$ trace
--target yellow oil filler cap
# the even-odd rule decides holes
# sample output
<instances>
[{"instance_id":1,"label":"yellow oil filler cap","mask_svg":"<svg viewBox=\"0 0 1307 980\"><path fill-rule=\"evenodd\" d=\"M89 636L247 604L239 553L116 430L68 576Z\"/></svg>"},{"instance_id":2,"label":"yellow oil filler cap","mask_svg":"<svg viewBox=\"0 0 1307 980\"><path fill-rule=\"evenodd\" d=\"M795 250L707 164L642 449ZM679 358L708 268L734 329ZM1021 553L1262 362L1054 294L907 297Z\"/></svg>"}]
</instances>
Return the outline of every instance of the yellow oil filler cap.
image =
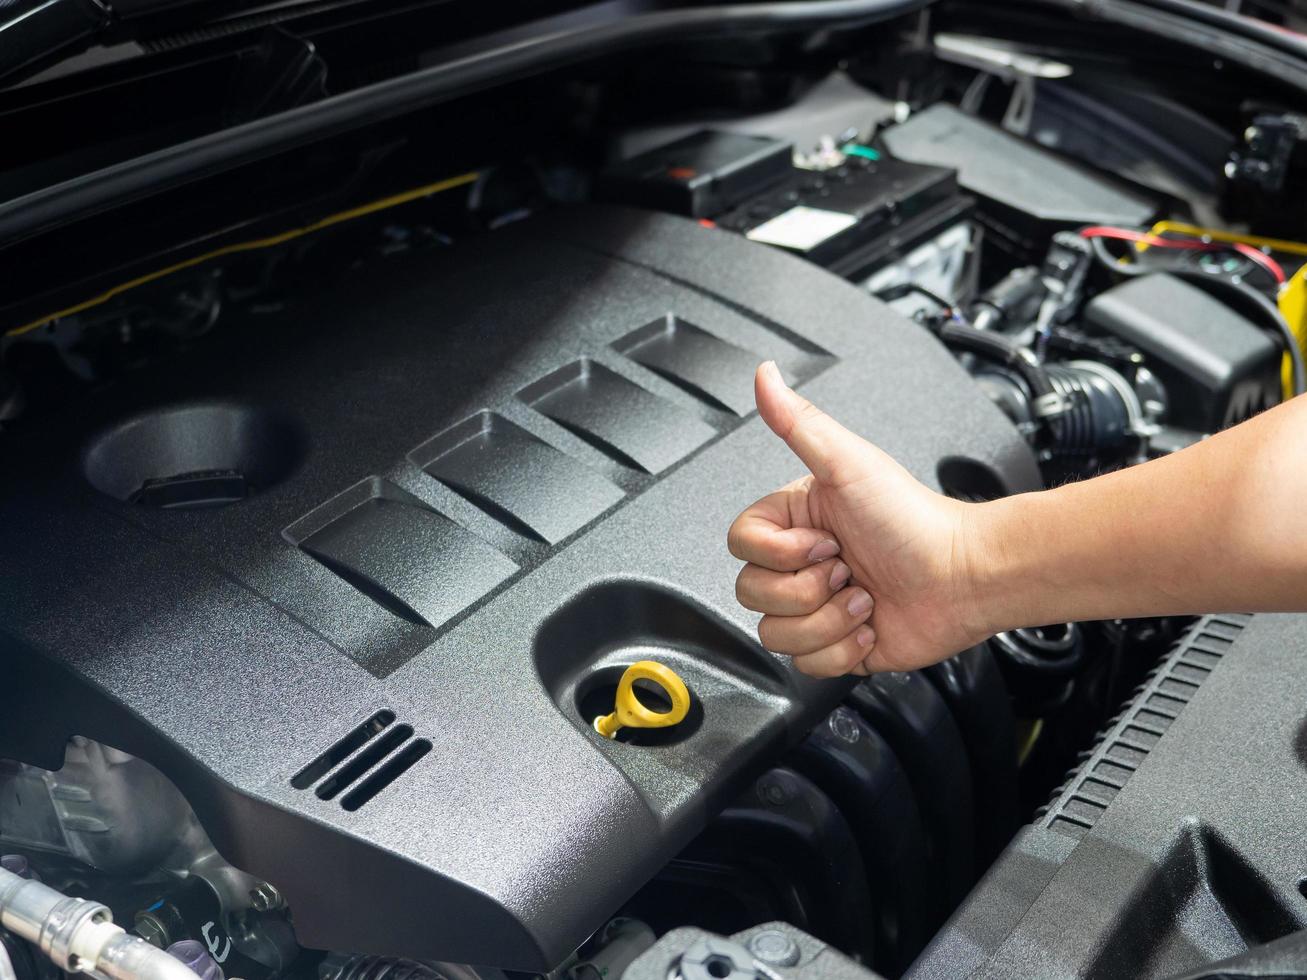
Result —
<instances>
[{"instance_id":1,"label":"yellow oil filler cap","mask_svg":"<svg viewBox=\"0 0 1307 980\"><path fill-rule=\"evenodd\" d=\"M645 660L634 663L625 670L618 684L613 713L595 718L593 725L596 731L612 740L620 728L662 728L674 726L685 719L690 707L690 694L683 680L670 668L656 661ZM634 688L635 683L642 680L655 684L664 692L671 704L670 710L659 712L646 707L639 699Z\"/></svg>"}]
</instances>

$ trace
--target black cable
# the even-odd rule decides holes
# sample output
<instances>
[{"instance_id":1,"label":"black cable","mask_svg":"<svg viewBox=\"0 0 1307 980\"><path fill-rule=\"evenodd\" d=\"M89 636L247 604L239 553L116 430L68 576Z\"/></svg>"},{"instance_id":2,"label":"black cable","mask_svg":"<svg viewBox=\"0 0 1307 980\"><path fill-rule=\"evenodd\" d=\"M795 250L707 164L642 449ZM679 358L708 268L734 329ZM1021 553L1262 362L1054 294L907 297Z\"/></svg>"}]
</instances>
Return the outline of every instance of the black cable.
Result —
<instances>
[{"instance_id":1,"label":"black cable","mask_svg":"<svg viewBox=\"0 0 1307 980\"><path fill-rule=\"evenodd\" d=\"M1056 390L1045 368L1038 361L1029 349L1018 344L1001 334L976 328L969 325L952 321L945 321L935 328L936 335L948 347L969 352L1006 367L1019 375L1028 387L1034 403L1049 395L1056 395Z\"/></svg>"},{"instance_id":2,"label":"black cable","mask_svg":"<svg viewBox=\"0 0 1307 980\"><path fill-rule=\"evenodd\" d=\"M865 25L922 9L932 0L778 0L774 2L669 8L658 0L611 0L446 49L433 66L184 142L0 203L0 248L85 217L319 140L565 65L648 44L688 38Z\"/></svg>"},{"instance_id":3,"label":"black cable","mask_svg":"<svg viewBox=\"0 0 1307 980\"><path fill-rule=\"evenodd\" d=\"M1180 266L1174 270L1159 266L1150 266L1136 261L1122 262L1120 256L1114 256L1107 247L1107 242L1113 240L1104 236L1092 235L1087 238L1094 246L1094 253L1099 262L1121 275L1130 276L1140 276L1158 272L1177 272L1189 271ZM1265 274L1277 289L1282 282L1268 267L1254 262L1252 268ZM1215 243L1217 247L1211 251L1227 251L1234 256L1243 254L1231 244L1221 249L1222 243ZM1154 247L1165 248L1159 245Z\"/></svg>"},{"instance_id":4,"label":"black cable","mask_svg":"<svg viewBox=\"0 0 1307 980\"><path fill-rule=\"evenodd\" d=\"M896 301L914 293L924 297L940 307L943 312L950 313L955 309L955 304L945 299L938 294L914 282L903 282L878 291L873 294L882 301L888 303Z\"/></svg>"},{"instance_id":5,"label":"black cable","mask_svg":"<svg viewBox=\"0 0 1307 980\"><path fill-rule=\"evenodd\" d=\"M1000 333L981 329L965 322L938 318L933 322L924 320L924 324L946 347L967 352L1008 368L1020 376L1027 384L1034 402L1048 395L1056 395L1056 390L1046 370L1030 350ZM955 309L955 305L932 291L914 282L904 282L876 292L877 298L890 302L914 293L924 296L950 314Z\"/></svg>"},{"instance_id":6,"label":"black cable","mask_svg":"<svg viewBox=\"0 0 1307 980\"><path fill-rule=\"evenodd\" d=\"M1121 263L1118 257L1112 254L1107 245L1107 239L1099 237L1092 237L1088 239L1094 255L1100 264L1116 274L1128 276L1135 276L1144 274L1142 269L1135 263L1125 264Z\"/></svg>"}]
</instances>

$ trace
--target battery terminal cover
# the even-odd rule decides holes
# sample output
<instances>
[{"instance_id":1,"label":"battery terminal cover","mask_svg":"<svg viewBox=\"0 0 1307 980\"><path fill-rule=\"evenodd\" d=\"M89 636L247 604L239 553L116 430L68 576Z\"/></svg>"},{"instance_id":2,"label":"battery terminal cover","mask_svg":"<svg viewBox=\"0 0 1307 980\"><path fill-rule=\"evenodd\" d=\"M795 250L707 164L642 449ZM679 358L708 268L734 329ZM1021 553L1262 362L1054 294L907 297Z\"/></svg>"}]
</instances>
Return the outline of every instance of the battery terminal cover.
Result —
<instances>
[{"instance_id":1,"label":"battery terminal cover","mask_svg":"<svg viewBox=\"0 0 1307 980\"><path fill-rule=\"evenodd\" d=\"M704 130L637 156L610 168L601 179L600 194L609 200L678 213L693 218L713 218L783 180L792 173L793 143L769 138L728 132Z\"/></svg>"}]
</instances>

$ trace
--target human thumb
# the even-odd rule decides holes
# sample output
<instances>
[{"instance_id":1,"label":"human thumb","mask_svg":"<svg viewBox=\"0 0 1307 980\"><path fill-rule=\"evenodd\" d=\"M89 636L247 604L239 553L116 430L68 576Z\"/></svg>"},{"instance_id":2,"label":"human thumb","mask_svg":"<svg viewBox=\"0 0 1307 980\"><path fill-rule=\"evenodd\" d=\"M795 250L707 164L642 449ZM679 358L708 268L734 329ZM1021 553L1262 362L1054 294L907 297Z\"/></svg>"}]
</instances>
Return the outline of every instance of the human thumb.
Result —
<instances>
[{"instance_id":1,"label":"human thumb","mask_svg":"<svg viewBox=\"0 0 1307 980\"><path fill-rule=\"evenodd\" d=\"M773 432L783 440L820 482L835 486L847 481L852 464L869 445L787 386L775 361L768 361L758 367L755 378L755 399L760 415Z\"/></svg>"}]
</instances>

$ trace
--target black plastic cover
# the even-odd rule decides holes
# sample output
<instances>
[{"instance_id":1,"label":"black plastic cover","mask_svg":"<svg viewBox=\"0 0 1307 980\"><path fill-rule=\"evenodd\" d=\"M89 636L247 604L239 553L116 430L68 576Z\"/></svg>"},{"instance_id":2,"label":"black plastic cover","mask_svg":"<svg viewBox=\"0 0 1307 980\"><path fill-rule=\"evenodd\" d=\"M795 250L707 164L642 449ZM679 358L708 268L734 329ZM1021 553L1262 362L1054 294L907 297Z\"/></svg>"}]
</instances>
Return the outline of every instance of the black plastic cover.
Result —
<instances>
[{"instance_id":1,"label":"black plastic cover","mask_svg":"<svg viewBox=\"0 0 1307 980\"><path fill-rule=\"evenodd\" d=\"M0 485L0 755L58 769L67 737L78 732L148 759L182 787L225 858L284 892L304 945L537 970L555 966L688 842L761 769L839 704L848 683L808 680L756 645L756 617L738 607L724 530L744 505L800 475L801 465L747 408L751 362L773 357L804 392L937 486L941 461L968 456L1013 492L1038 486L1039 472L1024 442L943 349L916 325L811 264L677 217L587 208L531 219L467 244L370 266L293 309L213 333L187 354L92 397L55 427L4 436ZM684 675L698 712L660 741L606 741L589 725L626 663L652 655ZM134 496L147 481L215 470L244 475L246 495L223 506L164 509Z\"/></svg>"},{"instance_id":2,"label":"black plastic cover","mask_svg":"<svg viewBox=\"0 0 1307 980\"><path fill-rule=\"evenodd\" d=\"M908 777L887 743L856 712L841 706L794 751L795 766L817 784L846 816L857 840L868 886L872 892L875 963L893 975L900 974L920 951L929 937L927 903L929 855L925 828Z\"/></svg>"},{"instance_id":3,"label":"black plastic cover","mask_svg":"<svg viewBox=\"0 0 1307 980\"><path fill-rule=\"evenodd\" d=\"M106 26L109 20L107 7L92 0L10 0L0 7L0 79L28 66L36 64L90 36Z\"/></svg>"},{"instance_id":4,"label":"black plastic cover","mask_svg":"<svg viewBox=\"0 0 1307 980\"><path fill-rule=\"evenodd\" d=\"M1138 226L1149 222L1157 214L1157 205L1138 194L946 103L939 103L882 132L883 143L897 156L905 160L957 169L961 188L979 198L981 215L996 240L1039 259L1052 233L1088 224Z\"/></svg>"},{"instance_id":5,"label":"black plastic cover","mask_svg":"<svg viewBox=\"0 0 1307 980\"><path fill-rule=\"evenodd\" d=\"M909 973L912 980L1043 976L1149 980L1200 969L1307 928L1307 905L1303 892L1307 815L1296 803L1307 791L1307 737L1303 707L1307 700L1307 615L1220 615L1205 618L1181 641L1131 700L1033 825L1025 828ZM1302 949L1295 941L1244 959L1246 963L1273 962L1275 950ZM1234 967L1218 976L1265 975Z\"/></svg>"},{"instance_id":6,"label":"black plastic cover","mask_svg":"<svg viewBox=\"0 0 1307 980\"><path fill-rule=\"evenodd\" d=\"M988 644L982 644L922 671L937 690L949 709L965 745L973 782L973 790L976 866L980 869L988 867L1010 840L1020 824L1019 811L1018 749L1016 742L1016 724L1007 688L998 663Z\"/></svg>"},{"instance_id":7,"label":"black plastic cover","mask_svg":"<svg viewBox=\"0 0 1307 980\"><path fill-rule=\"evenodd\" d=\"M754 900L760 898L776 911L763 914L785 919L867 963L877 961L871 886L863 871L857 814L845 810L816 780L783 765L767 771L730 804L676 860L681 867L708 869L707 881L724 884L736 875ZM719 905L741 898L727 891L718 895Z\"/></svg>"},{"instance_id":8,"label":"black plastic cover","mask_svg":"<svg viewBox=\"0 0 1307 980\"><path fill-rule=\"evenodd\" d=\"M880 734L901 763L915 795L925 837L927 862L923 871L936 878L937 907L927 916L928 929L937 928L976 881L973 782L967 750L957 725L942 696L922 672L887 672L867 678L852 690L847 701Z\"/></svg>"},{"instance_id":9,"label":"black plastic cover","mask_svg":"<svg viewBox=\"0 0 1307 980\"><path fill-rule=\"evenodd\" d=\"M1265 331L1199 287L1169 274L1158 273L1127 281L1096 296L1086 307L1086 322L1144 351L1148 366L1164 384L1170 397L1169 423L1198 432L1214 432L1244 420L1281 400L1280 368L1282 347Z\"/></svg>"},{"instance_id":10,"label":"black plastic cover","mask_svg":"<svg viewBox=\"0 0 1307 980\"><path fill-rule=\"evenodd\" d=\"M702 130L617 164L602 175L600 186L606 199L660 209L692 217L711 218L791 174L792 143L767 137L712 130Z\"/></svg>"}]
</instances>

